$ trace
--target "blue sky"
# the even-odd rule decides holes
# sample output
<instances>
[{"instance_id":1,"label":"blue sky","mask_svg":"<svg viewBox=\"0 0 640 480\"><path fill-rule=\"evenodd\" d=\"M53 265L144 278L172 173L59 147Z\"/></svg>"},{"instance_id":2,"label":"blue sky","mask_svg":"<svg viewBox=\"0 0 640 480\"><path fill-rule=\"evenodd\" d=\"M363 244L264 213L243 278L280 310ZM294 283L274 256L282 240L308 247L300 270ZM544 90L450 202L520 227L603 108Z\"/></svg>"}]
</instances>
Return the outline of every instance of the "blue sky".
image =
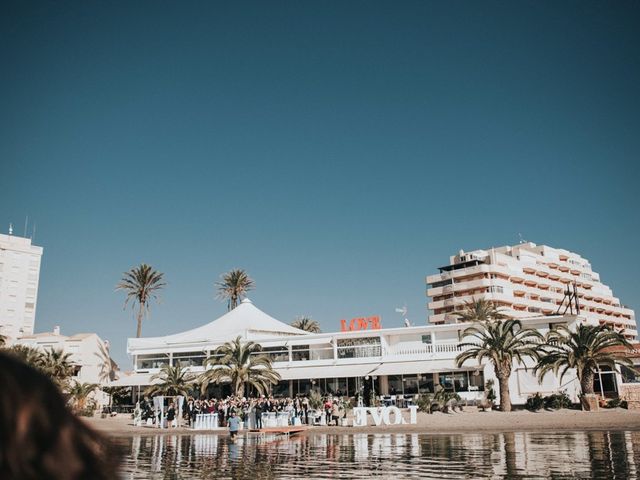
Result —
<instances>
[{"instance_id":1,"label":"blue sky","mask_svg":"<svg viewBox=\"0 0 640 480\"><path fill-rule=\"evenodd\" d=\"M7 1L0 8L0 162L0 230L5 234L10 221L21 234L26 214L37 224L36 243L45 247L35 329L41 332L60 324L64 333L95 331L112 342L115 358L126 367L125 339L135 334L135 320L114 288L123 271L144 261L164 272L169 285L143 327L143 335L161 335L200 325L224 313L226 306L215 298L213 285L221 273L237 267L246 269L257 283L251 297L259 308L286 322L301 314L313 315L325 330L338 329L340 318L379 314L385 327L401 324L394 308L406 303L413 323L426 322L425 278L457 251L518 243L518 232L527 240L573 250L587 258L625 304L640 309L639 193L640 109L640 4L633 2L32 2Z\"/></svg>"}]
</instances>

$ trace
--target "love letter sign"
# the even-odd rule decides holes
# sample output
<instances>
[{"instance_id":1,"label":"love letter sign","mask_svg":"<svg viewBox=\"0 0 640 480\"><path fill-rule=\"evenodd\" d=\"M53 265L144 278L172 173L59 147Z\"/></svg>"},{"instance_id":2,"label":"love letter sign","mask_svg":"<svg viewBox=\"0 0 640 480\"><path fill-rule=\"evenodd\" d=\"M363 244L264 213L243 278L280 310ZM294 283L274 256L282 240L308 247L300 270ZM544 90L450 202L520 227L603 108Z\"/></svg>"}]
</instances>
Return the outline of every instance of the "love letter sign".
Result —
<instances>
[{"instance_id":1,"label":"love letter sign","mask_svg":"<svg viewBox=\"0 0 640 480\"><path fill-rule=\"evenodd\" d=\"M409 407L410 415L408 422L403 416L399 408L394 406L382 407L357 407L353 409L354 415L353 426L367 426L368 416L367 414L371 414L375 426L386 425L392 425L417 424L417 406L413 405Z\"/></svg>"},{"instance_id":2,"label":"love letter sign","mask_svg":"<svg viewBox=\"0 0 640 480\"><path fill-rule=\"evenodd\" d=\"M379 316L372 316L368 317L361 317L353 318L348 322L344 319L341 320L341 331L345 332L348 331L373 330L377 330L381 329L381 322Z\"/></svg>"}]
</instances>

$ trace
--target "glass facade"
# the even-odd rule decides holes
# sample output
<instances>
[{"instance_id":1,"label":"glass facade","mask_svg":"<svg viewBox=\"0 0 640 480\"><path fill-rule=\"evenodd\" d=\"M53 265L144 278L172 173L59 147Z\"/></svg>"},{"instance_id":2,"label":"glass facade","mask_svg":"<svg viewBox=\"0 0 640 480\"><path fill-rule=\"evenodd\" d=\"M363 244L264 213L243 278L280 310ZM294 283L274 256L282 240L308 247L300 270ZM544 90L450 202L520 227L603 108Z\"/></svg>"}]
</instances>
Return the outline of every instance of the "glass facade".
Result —
<instances>
[{"instance_id":1,"label":"glass facade","mask_svg":"<svg viewBox=\"0 0 640 480\"><path fill-rule=\"evenodd\" d=\"M169 354L150 354L148 355L138 355L136 361L138 369L150 369L161 368L166 365L169 365Z\"/></svg>"},{"instance_id":2,"label":"glass facade","mask_svg":"<svg viewBox=\"0 0 640 480\"><path fill-rule=\"evenodd\" d=\"M174 366L178 365L182 367L203 366L204 361L206 358L206 354L203 352L182 352L178 353L173 353L173 364Z\"/></svg>"},{"instance_id":3,"label":"glass facade","mask_svg":"<svg viewBox=\"0 0 640 480\"><path fill-rule=\"evenodd\" d=\"M381 342L380 337L367 337L363 338L343 339L337 340L337 351L339 359L352 358L377 357L382 355Z\"/></svg>"},{"instance_id":4,"label":"glass facade","mask_svg":"<svg viewBox=\"0 0 640 480\"><path fill-rule=\"evenodd\" d=\"M438 383L443 387L445 391L454 392L483 391L484 389L484 376L482 371L462 371L460 372L442 372L438 374Z\"/></svg>"}]
</instances>

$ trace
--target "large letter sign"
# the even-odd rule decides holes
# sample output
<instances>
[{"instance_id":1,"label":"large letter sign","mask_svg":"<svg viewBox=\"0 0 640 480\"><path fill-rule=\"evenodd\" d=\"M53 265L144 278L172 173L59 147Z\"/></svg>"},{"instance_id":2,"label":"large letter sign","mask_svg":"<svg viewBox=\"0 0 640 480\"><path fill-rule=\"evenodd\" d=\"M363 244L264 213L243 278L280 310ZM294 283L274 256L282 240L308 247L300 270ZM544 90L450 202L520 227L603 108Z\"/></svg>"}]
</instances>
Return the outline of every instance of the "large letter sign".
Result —
<instances>
[{"instance_id":1,"label":"large letter sign","mask_svg":"<svg viewBox=\"0 0 640 480\"><path fill-rule=\"evenodd\" d=\"M394 406L382 407L357 407L353 409L354 415L353 426L367 426L368 414L371 414L375 426L386 425L394 425L417 424L417 406L413 405L409 407L410 415L409 421L402 417L400 409Z\"/></svg>"}]
</instances>

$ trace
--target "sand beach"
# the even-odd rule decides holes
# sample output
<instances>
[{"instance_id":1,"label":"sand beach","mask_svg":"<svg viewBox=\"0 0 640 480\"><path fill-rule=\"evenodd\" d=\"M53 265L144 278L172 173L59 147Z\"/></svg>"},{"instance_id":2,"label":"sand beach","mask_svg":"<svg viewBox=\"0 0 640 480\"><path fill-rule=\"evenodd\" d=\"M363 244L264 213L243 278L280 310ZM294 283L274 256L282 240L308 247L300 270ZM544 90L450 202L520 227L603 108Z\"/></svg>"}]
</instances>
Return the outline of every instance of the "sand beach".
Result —
<instances>
[{"instance_id":1,"label":"sand beach","mask_svg":"<svg viewBox=\"0 0 640 480\"><path fill-rule=\"evenodd\" d=\"M472 407L461 412L446 414L438 412L431 414L418 412L416 425L411 425L354 427L318 426L310 427L305 434L310 435L317 433L387 433L391 432L437 434L452 433L538 431L586 431L609 430L640 430L640 411L621 409L605 409L595 412L588 412L564 409L553 411L544 410L536 412L521 410L505 413L497 411L481 412ZM91 427L110 436L172 434L192 434L196 433L219 434L227 434L226 429L204 430L195 431L189 428L177 428L161 429L149 426L134 426L130 416L121 414L113 417L105 418L96 417L84 419Z\"/></svg>"}]
</instances>

